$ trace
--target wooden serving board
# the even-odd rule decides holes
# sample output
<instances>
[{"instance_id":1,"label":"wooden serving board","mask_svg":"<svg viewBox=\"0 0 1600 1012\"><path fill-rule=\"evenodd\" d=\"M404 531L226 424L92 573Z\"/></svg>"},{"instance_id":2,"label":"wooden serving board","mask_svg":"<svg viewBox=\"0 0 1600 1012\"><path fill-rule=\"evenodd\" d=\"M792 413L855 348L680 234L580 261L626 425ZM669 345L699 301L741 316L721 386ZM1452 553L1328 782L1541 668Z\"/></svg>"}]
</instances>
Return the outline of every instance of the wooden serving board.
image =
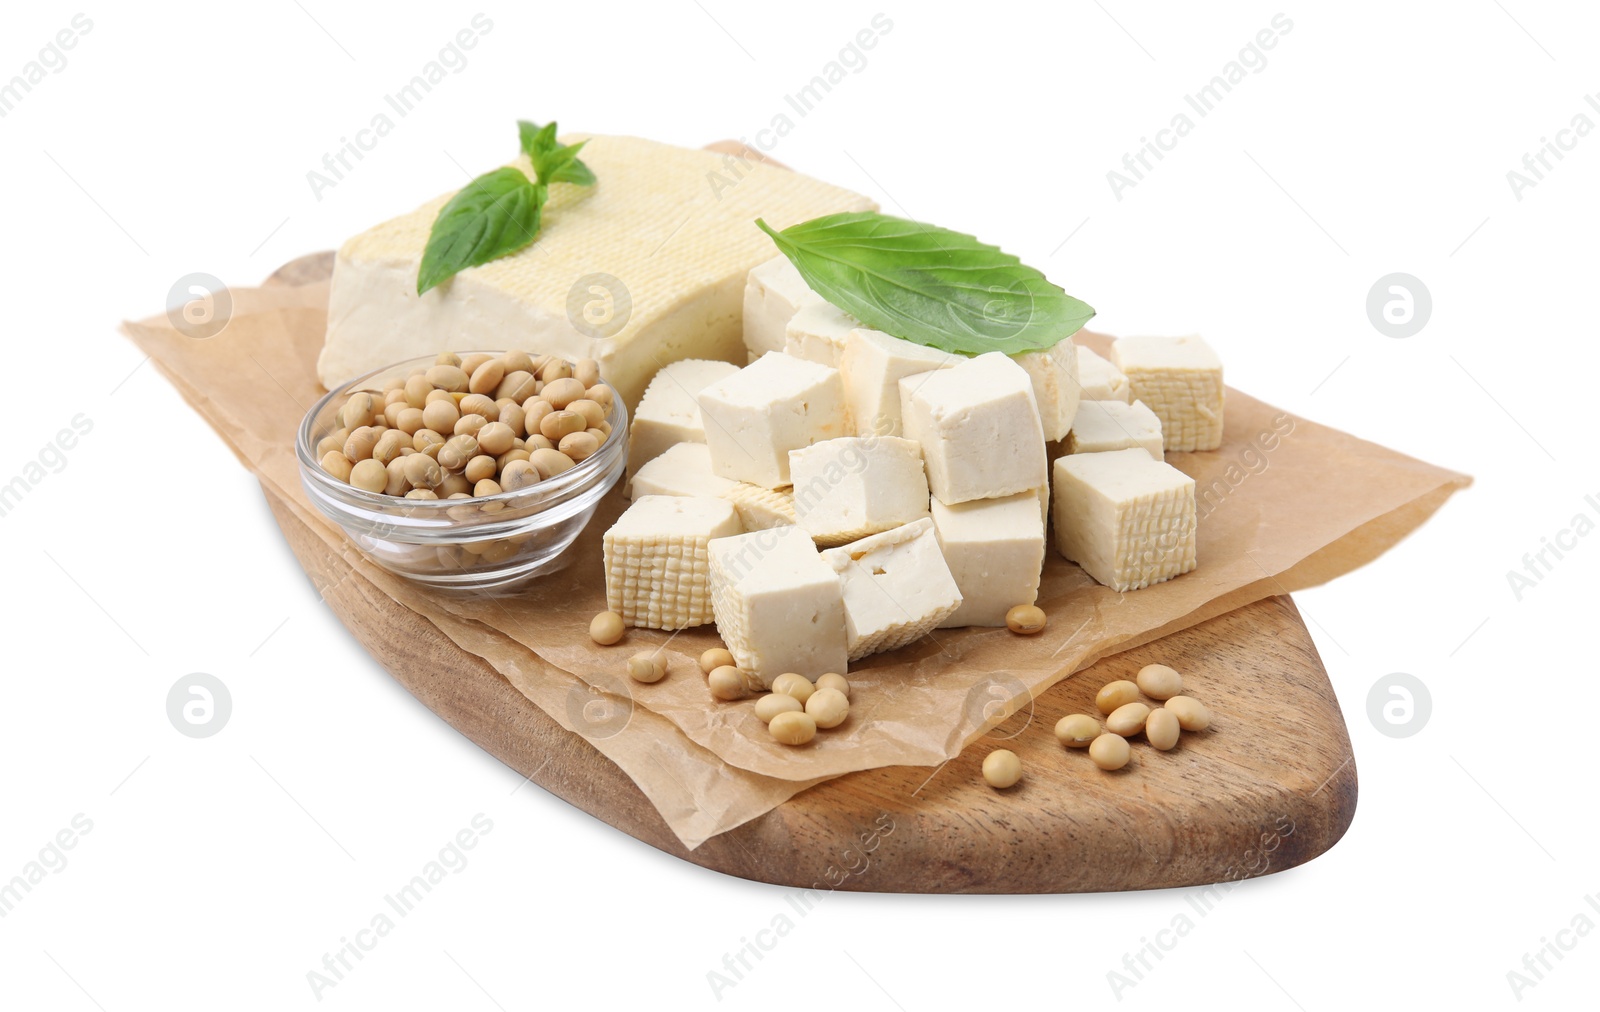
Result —
<instances>
[{"instance_id":1,"label":"wooden serving board","mask_svg":"<svg viewBox=\"0 0 1600 1012\"><path fill-rule=\"evenodd\" d=\"M408 691L472 741L552 794L654 847L701 866L748 879L807 888L900 892L1042 893L1161 888L1229 881L1280 871L1313 859L1338 842L1353 818L1357 793L1356 766L1338 703L1305 625L1287 595L1263 600L1096 664L1051 688L1018 714L941 767L892 767L854 773L818 785L754 821L687 850L628 776L581 737L556 723L481 658L460 648L429 620L392 600L332 551L274 492L263 491L292 549L341 622ZM1210 732L1184 735L1177 750L1160 754L1136 738L1131 766L1110 775L1094 768L1083 751L1061 748L1050 730L1067 713L1090 712L1099 686L1156 662L1203 674L1203 697L1215 716ZM986 787L980 772L983 755L1002 746L1019 754L1024 780L1004 792ZM294 261L267 283L296 284L327 279L333 258L326 254Z\"/></svg>"}]
</instances>

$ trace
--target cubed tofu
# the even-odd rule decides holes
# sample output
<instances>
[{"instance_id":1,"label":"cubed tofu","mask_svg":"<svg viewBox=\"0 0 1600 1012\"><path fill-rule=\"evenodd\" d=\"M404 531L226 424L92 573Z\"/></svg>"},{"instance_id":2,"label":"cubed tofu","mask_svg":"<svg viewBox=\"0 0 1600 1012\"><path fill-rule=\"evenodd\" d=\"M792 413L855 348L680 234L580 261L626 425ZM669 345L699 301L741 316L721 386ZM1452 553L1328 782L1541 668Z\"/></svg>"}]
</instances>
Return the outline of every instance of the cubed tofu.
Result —
<instances>
[{"instance_id":1,"label":"cubed tofu","mask_svg":"<svg viewBox=\"0 0 1600 1012\"><path fill-rule=\"evenodd\" d=\"M786 327L806 297L813 293L787 256L779 255L749 271L744 293L743 314L743 335L749 361L753 362L766 353L784 350Z\"/></svg>"},{"instance_id":2,"label":"cubed tofu","mask_svg":"<svg viewBox=\"0 0 1600 1012\"><path fill-rule=\"evenodd\" d=\"M1161 420L1141 400L1128 404L1118 401L1084 401L1080 405L1074 425L1066 440L1065 453L1091 453L1133 448L1143 448L1156 460L1164 460Z\"/></svg>"},{"instance_id":3,"label":"cubed tofu","mask_svg":"<svg viewBox=\"0 0 1600 1012\"><path fill-rule=\"evenodd\" d=\"M842 588L850 661L901 647L925 637L961 605L962 595L940 550L931 519L923 518L913 523L866 538L849 545L824 551L821 555L837 574Z\"/></svg>"},{"instance_id":4,"label":"cubed tofu","mask_svg":"<svg viewBox=\"0 0 1600 1012\"><path fill-rule=\"evenodd\" d=\"M1128 377L1131 399L1143 400L1160 419L1166 451L1216 450L1222 443L1224 416L1224 392L1222 363L1212 348L1198 336L1181 337L1134 337L1117 339L1112 348L1112 363Z\"/></svg>"},{"instance_id":5,"label":"cubed tofu","mask_svg":"<svg viewBox=\"0 0 1600 1012\"><path fill-rule=\"evenodd\" d=\"M1071 427L1080 399L1080 391L1075 346L1071 340L1064 340L1045 351L1022 353L1011 356L1027 373L1031 381L1045 439L1050 442L1064 438Z\"/></svg>"},{"instance_id":6,"label":"cubed tofu","mask_svg":"<svg viewBox=\"0 0 1600 1012\"><path fill-rule=\"evenodd\" d=\"M673 445L640 468L633 478L630 488L630 498L636 499L646 495L723 497L739 484L712 472L709 449L704 443L684 442Z\"/></svg>"},{"instance_id":7,"label":"cubed tofu","mask_svg":"<svg viewBox=\"0 0 1600 1012\"><path fill-rule=\"evenodd\" d=\"M755 531L794 525L798 522L792 490L787 488L773 490L746 482L732 482L733 487L723 492L722 497L733 503L746 531Z\"/></svg>"},{"instance_id":8,"label":"cubed tofu","mask_svg":"<svg viewBox=\"0 0 1600 1012\"><path fill-rule=\"evenodd\" d=\"M1064 557L1079 564L1095 581L1119 591L1136 590L1195 569L1197 527L1195 481L1171 465L1153 460L1144 449L1126 449L1108 452L1075 454L1059 458L1055 463L1053 520L1057 548Z\"/></svg>"},{"instance_id":9,"label":"cubed tofu","mask_svg":"<svg viewBox=\"0 0 1600 1012\"><path fill-rule=\"evenodd\" d=\"M951 368L900 379L904 435L921 443L932 496L947 504L1006 496L1040 487L1048 482L1045 442L1030 378L1022 366L996 351L962 361Z\"/></svg>"},{"instance_id":10,"label":"cubed tofu","mask_svg":"<svg viewBox=\"0 0 1600 1012\"><path fill-rule=\"evenodd\" d=\"M1082 400L1119 401L1126 403L1130 400L1128 378L1108 360L1089 348L1082 346L1076 346L1078 365L1078 378Z\"/></svg>"},{"instance_id":11,"label":"cubed tofu","mask_svg":"<svg viewBox=\"0 0 1600 1012\"><path fill-rule=\"evenodd\" d=\"M799 523L821 545L840 545L929 516L929 491L919 445L911 440L893 437L851 437L827 440L789 453L795 512Z\"/></svg>"},{"instance_id":12,"label":"cubed tofu","mask_svg":"<svg viewBox=\"0 0 1600 1012\"><path fill-rule=\"evenodd\" d=\"M707 385L737 373L739 367L723 361L687 359L666 365L657 372L646 389L632 420L629 439L628 470L632 473L677 443L707 441L698 396Z\"/></svg>"},{"instance_id":13,"label":"cubed tofu","mask_svg":"<svg viewBox=\"0 0 1600 1012\"><path fill-rule=\"evenodd\" d=\"M711 595L718 631L739 667L769 687L777 675L794 671L814 681L827 672L845 673L849 662L842 586L832 567L822 560L808 533L795 525L713 540L710 545Z\"/></svg>"},{"instance_id":14,"label":"cubed tofu","mask_svg":"<svg viewBox=\"0 0 1600 1012\"><path fill-rule=\"evenodd\" d=\"M715 474L776 490L791 484L788 451L851 433L839 370L779 353L769 353L743 369L701 390L699 399Z\"/></svg>"},{"instance_id":15,"label":"cubed tofu","mask_svg":"<svg viewBox=\"0 0 1600 1012\"><path fill-rule=\"evenodd\" d=\"M1037 490L997 499L976 500L951 506L933 500L931 518L941 550L963 599L959 608L940 623L942 628L1006 625L1006 614L1013 606L1033 604L1037 598L1046 548L1046 533Z\"/></svg>"},{"instance_id":16,"label":"cubed tofu","mask_svg":"<svg viewBox=\"0 0 1600 1012\"><path fill-rule=\"evenodd\" d=\"M813 292L803 299L798 310L787 324L783 350L787 355L839 369L846 337L851 331L860 327L860 322Z\"/></svg>"},{"instance_id":17,"label":"cubed tofu","mask_svg":"<svg viewBox=\"0 0 1600 1012\"><path fill-rule=\"evenodd\" d=\"M901 408L900 379L953 366L964 360L962 356L900 339L873 329L858 328L846 336L840 364L849 412L857 435L899 436L903 434Z\"/></svg>"},{"instance_id":18,"label":"cubed tofu","mask_svg":"<svg viewBox=\"0 0 1600 1012\"><path fill-rule=\"evenodd\" d=\"M608 609L620 615L628 626L672 630L706 624L714 619L709 582L710 569L708 547L712 540L741 534L742 530L732 504L720 498L700 497L646 496L637 499L603 536L603 560Z\"/></svg>"}]
</instances>

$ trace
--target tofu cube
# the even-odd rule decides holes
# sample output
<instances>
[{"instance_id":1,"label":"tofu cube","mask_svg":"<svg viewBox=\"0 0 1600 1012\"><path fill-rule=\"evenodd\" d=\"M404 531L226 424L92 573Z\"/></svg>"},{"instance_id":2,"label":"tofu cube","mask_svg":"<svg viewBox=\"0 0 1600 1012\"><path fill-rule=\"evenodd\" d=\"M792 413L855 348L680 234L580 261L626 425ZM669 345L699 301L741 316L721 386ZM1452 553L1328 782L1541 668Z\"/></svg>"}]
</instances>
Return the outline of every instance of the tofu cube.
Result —
<instances>
[{"instance_id":1,"label":"tofu cube","mask_svg":"<svg viewBox=\"0 0 1600 1012\"><path fill-rule=\"evenodd\" d=\"M1161 420L1141 401L1134 401L1131 405L1118 401L1085 401L1080 405L1077 417L1066 441L1065 452L1069 454L1103 452L1131 448L1143 448L1156 460L1164 460Z\"/></svg>"},{"instance_id":2,"label":"tofu cube","mask_svg":"<svg viewBox=\"0 0 1600 1012\"><path fill-rule=\"evenodd\" d=\"M840 373L835 369L779 353L771 353L700 391L699 397L715 474L777 490L790 484L789 451L850 433Z\"/></svg>"},{"instance_id":3,"label":"tofu cube","mask_svg":"<svg viewBox=\"0 0 1600 1012\"><path fill-rule=\"evenodd\" d=\"M1082 401L1120 401L1126 404L1130 399L1128 378L1108 360L1087 347L1077 345L1078 375Z\"/></svg>"},{"instance_id":4,"label":"tofu cube","mask_svg":"<svg viewBox=\"0 0 1600 1012\"><path fill-rule=\"evenodd\" d=\"M857 436L898 436L903 435L899 381L906 377L950 367L964 360L961 356L900 339L876 330L860 327L846 335L839 366L843 379L847 404Z\"/></svg>"},{"instance_id":5,"label":"tofu cube","mask_svg":"<svg viewBox=\"0 0 1600 1012\"><path fill-rule=\"evenodd\" d=\"M722 497L732 502L746 531L756 531L798 524L793 493L788 489L772 490L746 482L732 482L733 487L722 493Z\"/></svg>"},{"instance_id":6,"label":"tofu cube","mask_svg":"<svg viewBox=\"0 0 1600 1012\"><path fill-rule=\"evenodd\" d=\"M683 442L674 445L645 464L635 473L628 495L634 500L646 495L722 497L737 486L737 482L715 475L711 468L709 448L703 443Z\"/></svg>"},{"instance_id":7,"label":"tofu cube","mask_svg":"<svg viewBox=\"0 0 1600 1012\"><path fill-rule=\"evenodd\" d=\"M962 595L940 550L931 519L927 518L866 538L849 545L824 551L821 555L837 574L842 590L850 661L876 653L896 649L925 637L961 605Z\"/></svg>"},{"instance_id":8,"label":"tofu cube","mask_svg":"<svg viewBox=\"0 0 1600 1012\"><path fill-rule=\"evenodd\" d=\"M846 337L853 330L861 326L860 322L814 293L809 293L787 325L782 351L791 356L839 369Z\"/></svg>"},{"instance_id":9,"label":"tofu cube","mask_svg":"<svg viewBox=\"0 0 1600 1012\"><path fill-rule=\"evenodd\" d=\"M635 501L603 536L603 560L608 609L621 615L627 626L674 630L705 624L713 620L708 545L714 539L738 535L742 530L733 506L723 499L706 497L643 496Z\"/></svg>"},{"instance_id":10,"label":"tofu cube","mask_svg":"<svg viewBox=\"0 0 1600 1012\"><path fill-rule=\"evenodd\" d=\"M975 626L1005 626L1007 611L1014 606L1034 603L1038 595L1046 547L1046 530L1036 489L1003 498L976 500L951 506L933 500L931 518L942 553L962 596L961 606L941 623L940 628Z\"/></svg>"},{"instance_id":11,"label":"tofu cube","mask_svg":"<svg viewBox=\"0 0 1600 1012\"><path fill-rule=\"evenodd\" d=\"M1199 337L1138 337L1117 339L1112 348L1112 363L1128 377L1131 399L1143 400L1161 420L1165 451L1215 450L1222 444L1224 418L1224 392L1222 362L1208 344Z\"/></svg>"},{"instance_id":12,"label":"tofu cube","mask_svg":"<svg viewBox=\"0 0 1600 1012\"><path fill-rule=\"evenodd\" d=\"M1144 449L1127 449L1107 452L1075 454L1059 458L1055 464L1053 519L1057 548L1064 557L1079 564L1095 581L1119 591L1135 590L1188 572L1196 568L1196 512L1195 481L1171 465L1153 460Z\"/></svg>"},{"instance_id":13,"label":"tofu cube","mask_svg":"<svg viewBox=\"0 0 1600 1012\"><path fill-rule=\"evenodd\" d=\"M713 540L710 545L711 595L718 631L740 668L756 676L768 687L779 674L796 671L813 681L826 672L845 673L849 663L842 586L833 568L823 561L807 532L794 525Z\"/></svg>"},{"instance_id":14,"label":"tofu cube","mask_svg":"<svg viewBox=\"0 0 1600 1012\"><path fill-rule=\"evenodd\" d=\"M1071 427L1080 399L1076 347L1071 340L1064 340L1045 351L1023 353L1011 356L1027 373L1031 381L1045 439L1053 442L1064 438Z\"/></svg>"},{"instance_id":15,"label":"tofu cube","mask_svg":"<svg viewBox=\"0 0 1600 1012\"><path fill-rule=\"evenodd\" d=\"M929 515L929 493L919 445L908 439L889 437L840 437L789 453L795 512L799 522L820 545L841 545L915 521Z\"/></svg>"},{"instance_id":16,"label":"tofu cube","mask_svg":"<svg viewBox=\"0 0 1600 1012\"><path fill-rule=\"evenodd\" d=\"M745 287L743 307L743 336L750 363L769 352L784 350L787 326L806 297L814 294L788 258L780 254L749 271Z\"/></svg>"},{"instance_id":17,"label":"tofu cube","mask_svg":"<svg viewBox=\"0 0 1600 1012\"><path fill-rule=\"evenodd\" d=\"M920 442L932 495L948 505L978 499L1002 497L1040 487L1048 482L1045 441L1029 375L1022 366L997 351L961 361L950 368L900 380L904 436Z\"/></svg>"},{"instance_id":18,"label":"tofu cube","mask_svg":"<svg viewBox=\"0 0 1600 1012\"><path fill-rule=\"evenodd\" d=\"M705 431L698 396L705 387L738 371L738 366L722 361L687 359L666 365L657 372L648 386L634 414L629 435L628 468L630 475L677 443L686 442L705 443Z\"/></svg>"}]
</instances>

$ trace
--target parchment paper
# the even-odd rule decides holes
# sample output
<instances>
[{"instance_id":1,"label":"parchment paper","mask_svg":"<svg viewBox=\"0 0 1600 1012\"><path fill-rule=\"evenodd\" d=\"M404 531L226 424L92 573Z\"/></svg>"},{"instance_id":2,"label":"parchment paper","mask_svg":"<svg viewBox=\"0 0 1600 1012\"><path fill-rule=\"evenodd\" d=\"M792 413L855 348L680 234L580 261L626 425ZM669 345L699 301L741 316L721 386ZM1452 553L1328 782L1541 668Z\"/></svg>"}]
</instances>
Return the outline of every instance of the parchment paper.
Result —
<instances>
[{"instance_id":1,"label":"parchment paper","mask_svg":"<svg viewBox=\"0 0 1600 1012\"><path fill-rule=\"evenodd\" d=\"M619 647L599 648L587 638L587 623L604 605L600 539L612 519L628 504L614 491L564 559L566 568L512 596L454 596L417 587L362 560L338 530L309 505L301 488L292 442L301 417L323 393L313 371L325 325L327 284L232 290L235 314L221 334L204 340L186 337L160 316L124 328L251 469L380 590L432 621L457 644L482 657L559 723L588 738L637 783L688 847L757 817L811 785L846 772L889 765L937 765L1048 686L1095 661L1267 596L1317 584L1366 563L1411 531L1470 479L1296 417L1229 389L1224 444L1217 452L1167 455L1170 462L1197 480L1200 509L1198 570L1166 583L1123 595L1100 586L1049 549L1039 602L1051 618L1045 633L1025 639L1002 629L942 630L904 650L867 659L852 669L852 715L843 727L819 735L812 748L794 749L774 743L753 713L753 702L713 702L695 663L700 651L719 643L712 626L673 634L634 629ZM619 674L629 652L663 644L673 674L655 685L637 685ZM572 704L600 697L631 715L620 729L614 716L598 723ZM1103 351L1109 338L1080 333L1079 340Z\"/></svg>"}]
</instances>

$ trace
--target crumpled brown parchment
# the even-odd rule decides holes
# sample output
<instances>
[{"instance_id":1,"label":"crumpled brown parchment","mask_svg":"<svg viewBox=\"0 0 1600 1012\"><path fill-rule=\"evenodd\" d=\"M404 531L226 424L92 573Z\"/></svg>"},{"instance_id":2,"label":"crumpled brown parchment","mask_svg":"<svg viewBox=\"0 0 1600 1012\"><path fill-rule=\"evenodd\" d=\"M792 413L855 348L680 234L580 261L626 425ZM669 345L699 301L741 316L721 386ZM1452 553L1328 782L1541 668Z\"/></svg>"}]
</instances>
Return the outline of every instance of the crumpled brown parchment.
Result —
<instances>
[{"instance_id":1,"label":"crumpled brown parchment","mask_svg":"<svg viewBox=\"0 0 1600 1012\"><path fill-rule=\"evenodd\" d=\"M728 704L711 700L697 666L698 653L718 642L713 626L672 634L632 629L622 648L599 648L586 636L589 619L604 608L600 536L626 503L615 490L565 558L565 569L510 596L453 596L412 585L356 557L337 528L312 509L301 488L293 444L300 418L323 393L314 369L325 326L327 284L232 289L233 315L223 332L205 340L187 337L161 316L125 327L127 332L254 473L381 590L428 619L461 647L481 656L564 727L583 734L637 783L688 847L755 818L819 781L853 771L892 765L937 765L1037 693L1095 661L1264 597L1318 584L1366 563L1414 529L1470 479L1298 417L1229 389L1223 446L1217 452L1168 454L1168 461L1196 479L1200 508L1198 570L1166 583L1123 595L1100 586L1049 550L1038 601L1051 623L1038 637L1021 638L1003 629L940 630L915 645L853 666L851 719L804 750L773 742L747 702ZM595 731L572 719L567 702L586 685L631 699L633 717L624 728ZM620 677L625 652L663 645L673 674L651 686ZM1109 338L1080 333L1078 340L1104 352Z\"/></svg>"}]
</instances>

